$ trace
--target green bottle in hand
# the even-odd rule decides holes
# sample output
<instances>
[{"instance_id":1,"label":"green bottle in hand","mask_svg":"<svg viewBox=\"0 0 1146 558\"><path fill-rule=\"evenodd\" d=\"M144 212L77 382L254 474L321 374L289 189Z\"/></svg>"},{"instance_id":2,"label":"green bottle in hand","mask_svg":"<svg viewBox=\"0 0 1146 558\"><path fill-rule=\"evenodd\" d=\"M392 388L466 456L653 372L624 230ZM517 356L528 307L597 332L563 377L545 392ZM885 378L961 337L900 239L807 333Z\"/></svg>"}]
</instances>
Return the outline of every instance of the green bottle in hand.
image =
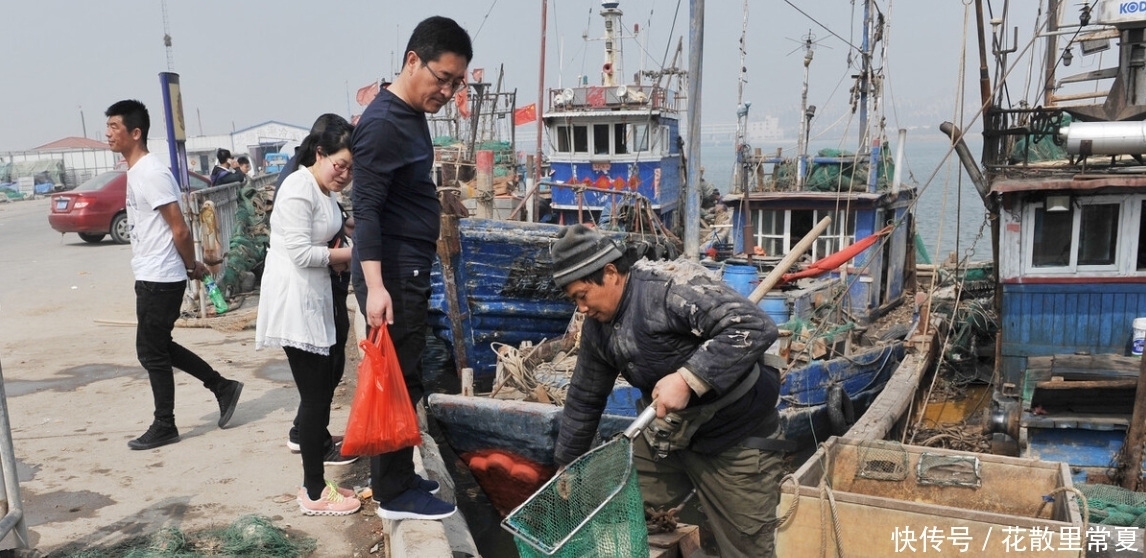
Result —
<instances>
[{"instance_id":1,"label":"green bottle in hand","mask_svg":"<svg viewBox=\"0 0 1146 558\"><path fill-rule=\"evenodd\" d=\"M216 310L216 314L224 314L229 309L223 294L214 280L209 274L203 278L203 283Z\"/></svg>"}]
</instances>

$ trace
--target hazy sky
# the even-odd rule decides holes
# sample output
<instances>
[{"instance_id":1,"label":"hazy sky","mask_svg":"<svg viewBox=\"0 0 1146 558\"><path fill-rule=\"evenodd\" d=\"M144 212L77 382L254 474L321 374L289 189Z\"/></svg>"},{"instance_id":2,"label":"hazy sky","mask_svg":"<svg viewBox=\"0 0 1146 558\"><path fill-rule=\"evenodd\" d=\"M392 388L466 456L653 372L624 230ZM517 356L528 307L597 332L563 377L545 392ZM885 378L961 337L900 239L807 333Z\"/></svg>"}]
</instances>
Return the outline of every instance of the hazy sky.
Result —
<instances>
[{"instance_id":1,"label":"hazy sky","mask_svg":"<svg viewBox=\"0 0 1146 558\"><path fill-rule=\"evenodd\" d=\"M441 14L456 18L474 39L475 58L470 68L485 67L487 82L503 64L508 87L517 87L519 107L537 100L541 0L450 0L446 1L332 0L325 2L286 0L168 0L168 21L173 43L174 72L180 73L189 134L222 134L271 120L307 127L322 112L361 112L352 99L356 89L392 72L413 27L424 17ZM161 0L40 0L5 2L0 46L5 53L0 101L0 151L28 149L67 136L86 136L102 140L106 106L122 98L138 98L150 106L156 128L162 125L158 72L168 70ZM744 93L755 117L798 109L802 70L801 37L810 30L820 43L812 68L811 104L842 103L850 85L846 44L781 0L750 0L746 65L749 80ZM962 0L880 0L891 22L889 51L889 106L936 107L948 117L955 104L966 8ZM549 0L546 86L569 85L582 73L596 84L603 55L600 41L583 42L583 32L594 38L603 34L599 0ZM701 115L705 123L734 123L743 1L707 0ZM621 0L626 29L640 26L638 41L625 43L624 73L659 67L683 36L687 56L689 0ZM858 44L859 5L846 0L790 0L845 39ZM1015 0L1011 9L1032 26L1034 0ZM911 116L889 112L889 128L901 125L893 120ZM978 60L971 41L969 60Z\"/></svg>"}]
</instances>

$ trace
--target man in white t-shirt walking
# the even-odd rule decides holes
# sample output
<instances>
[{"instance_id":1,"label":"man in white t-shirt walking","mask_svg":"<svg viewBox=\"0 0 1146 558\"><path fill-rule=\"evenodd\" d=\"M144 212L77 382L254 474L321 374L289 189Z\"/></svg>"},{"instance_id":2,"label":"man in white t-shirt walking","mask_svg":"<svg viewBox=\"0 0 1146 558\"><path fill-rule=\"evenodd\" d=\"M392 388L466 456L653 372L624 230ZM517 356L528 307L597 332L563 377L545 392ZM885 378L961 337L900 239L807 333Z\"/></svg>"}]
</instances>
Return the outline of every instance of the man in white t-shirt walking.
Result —
<instances>
[{"instance_id":1,"label":"man in white t-shirt walking","mask_svg":"<svg viewBox=\"0 0 1146 558\"><path fill-rule=\"evenodd\" d=\"M241 382L224 378L200 357L172 340L172 331L179 314L188 278L201 279L210 272L205 264L195 259L192 235L183 217L178 185L171 172L160 159L148 153L147 143L150 121L146 107L137 100L123 100L108 107L106 136L111 151L121 154L127 162L127 218L131 228L132 266L135 278L137 324L136 341L137 357L149 375L155 406L153 423L143 435L127 443L132 450L150 449L179 441L179 436L174 417L174 387L173 368L178 368L197 378L215 394L220 410L218 425L222 429L231 418L243 387Z\"/></svg>"}]
</instances>

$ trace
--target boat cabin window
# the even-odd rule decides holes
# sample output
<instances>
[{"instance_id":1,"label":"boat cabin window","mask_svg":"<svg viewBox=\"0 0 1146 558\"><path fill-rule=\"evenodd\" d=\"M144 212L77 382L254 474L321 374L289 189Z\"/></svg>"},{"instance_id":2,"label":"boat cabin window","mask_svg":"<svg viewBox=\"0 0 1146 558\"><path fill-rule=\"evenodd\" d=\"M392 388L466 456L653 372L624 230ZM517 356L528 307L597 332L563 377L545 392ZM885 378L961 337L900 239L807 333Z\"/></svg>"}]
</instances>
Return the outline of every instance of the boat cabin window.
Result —
<instances>
[{"instance_id":1,"label":"boat cabin window","mask_svg":"<svg viewBox=\"0 0 1146 558\"><path fill-rule=\"evenodd\" d=\"M1119 238L1125 236L1122 230L1130 221L1121 217L1136 209L1133 205L1142 203L1139 198L1130 203L1126 198L1104 197L1102 198L1074 199L1064 207L1052 207L1048 210L1045 203L1033 203L1028 206L1028 227L1029 241L1025 250L1029 268L1052 272L1072 272L1080 268L1096 271L1116 271L1121 267L1137 270L1144 269L1141 231L1138 236L1139 245L1136 261L1123 266L1119 262Z\"/></svg>"},{"instance_id":2,"label":"boat cabin window","mask_svg":"<svg viewBox=\"0 0 1146 558\"><path fill-rule=\"evenodd\" d=\"M1146 271L1146 200L1143 200L1139 208L1138 229L1139 233L1138 238L1138 243L1136 263L1136 269L1140 271Z\"/></svg>"},{"instance_id":3,"label":"boat cabin window","mask_svg":"<svg viewBox=\"0 0 1146 558\"><path fill-rule=\"evenodd\" d=\"M571 151L571 143L570 126L557 126L556 130L557 140L557 145L555 151L563 153L567 153Z\"/></svg>"},{"instance_id":4,"label":"boat cabin window","mask_svg":"<svg viewBox=\"0 0 1146 558\"><path fill-rule=\"evenodd\" d=\"M644 124L635 124L630 125L631 133L630 131L632 150L634 152L645 152L650 150L649 133L649 126Z\"/></svg>"},{"instance_id":5,"label":"boat cabin window","mask_svg":"<svg viewBox=\"0 0 1146 558\"><path fill-rule=\"evenodd\" d=\"M610 154L610 126L607 124L595 124L593 127L593 153L597 155L605 155Z\"/></svg>"},{"instance_id":6,"label":"boat cabin window","mask_svg":"<svg viewBox=\"0 0 1146 558\"><path fill-rule=\"evenodd\" d=\"M613 129L613 140L614 152L617 154L627 154L629 151L626 139L626 125L621 123L616 123L612 125Z\"/></svg>"},{"instance_id":7,"label":"boat cabin window","mask_svg":"<svg viewBox=\"0 0 1146 558\"><path fill-rule=\"evenodd\" d=\"M573 151L576 153L589 153L589 147L588 126L573 126Z\"/></svg>"},{"instance_id":8,"label":"boat cabin window","mask_svg":"<svg viewBox=\"0 0 1146 558\"><path fill-rule=\"evenodd\" d=\"M825 216L832 216L832 221L828 229L816 240L810 252L814 261L838 251L855 240L856 212L850 212L819 210L772 210L762 209L755 211L754 218L756 226L755 242L758 247L762 248L767 256L781 256L787 253Z\"/></svg>"}]
</instances>

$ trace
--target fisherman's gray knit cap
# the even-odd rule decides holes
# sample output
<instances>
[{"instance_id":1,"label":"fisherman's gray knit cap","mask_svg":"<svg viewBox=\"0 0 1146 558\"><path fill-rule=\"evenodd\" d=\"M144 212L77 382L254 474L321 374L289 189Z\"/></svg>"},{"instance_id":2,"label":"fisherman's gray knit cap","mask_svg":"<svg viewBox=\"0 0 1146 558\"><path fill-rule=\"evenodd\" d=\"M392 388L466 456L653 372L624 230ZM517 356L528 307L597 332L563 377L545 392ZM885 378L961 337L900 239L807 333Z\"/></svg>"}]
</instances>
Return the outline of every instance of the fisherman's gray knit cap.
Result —
<instances>
[{"instance_id":1,"label":"fisherman's gray knit cap","mask_svg":"<svg viewBox=\"0 0 1146 558\"><path fill-rule=\"evenodd\" d=\"M566 227L560 231L555 244L550 248L553 259L553 280L560 289L573 282L589 275L622 256L622 252L613 241L591 228L579 224Z\"/></svg>"}]
</instances>

